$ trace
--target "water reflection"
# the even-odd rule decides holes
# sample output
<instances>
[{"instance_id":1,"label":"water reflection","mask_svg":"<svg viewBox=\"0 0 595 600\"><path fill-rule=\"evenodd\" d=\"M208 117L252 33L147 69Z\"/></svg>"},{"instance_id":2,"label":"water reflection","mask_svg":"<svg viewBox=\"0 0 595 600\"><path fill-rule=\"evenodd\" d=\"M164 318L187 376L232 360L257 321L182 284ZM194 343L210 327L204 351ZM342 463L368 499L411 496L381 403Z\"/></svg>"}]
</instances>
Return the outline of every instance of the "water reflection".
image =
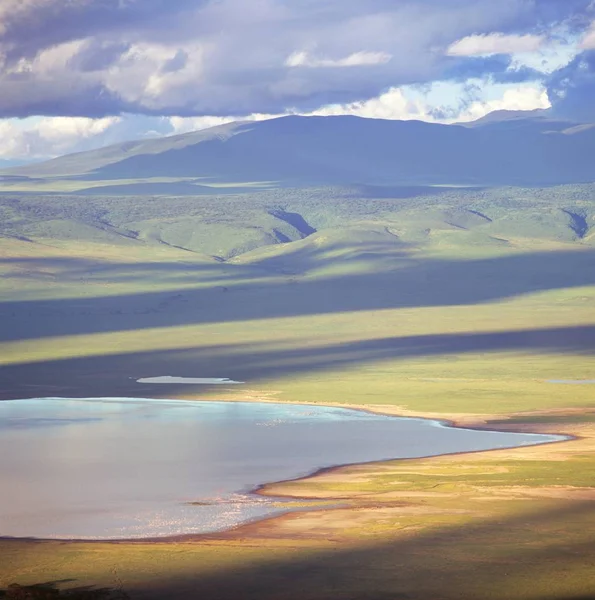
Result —
<instances>
[{"instance_id":1,"label":"water reflection","mask_svg":"<svg viewBox=\"0 0 595 600\"><path fill-rule=\"evenodd\" d=\"M300 477L325 466L544 443L563 437L464 430L446 427L435 421L395 418L341 408L276 404L172 401L133 399L48 399L0 402L0 480L4 491L0 496L0 536L62 538L101 538L148 537L217 531L247 520L283 511L275 501L249 495L249 491L262 483Z\"/></svg>"}]
</instances>

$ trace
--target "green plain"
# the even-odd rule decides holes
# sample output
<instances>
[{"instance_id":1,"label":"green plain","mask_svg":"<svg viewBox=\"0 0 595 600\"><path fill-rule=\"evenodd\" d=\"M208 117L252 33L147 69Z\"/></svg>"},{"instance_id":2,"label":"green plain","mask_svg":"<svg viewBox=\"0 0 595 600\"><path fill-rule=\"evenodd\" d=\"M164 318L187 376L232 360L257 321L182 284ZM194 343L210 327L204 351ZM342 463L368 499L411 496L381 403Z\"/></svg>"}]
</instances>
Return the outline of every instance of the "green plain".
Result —
<instances>
[{"instance_id":1,"label":"green plain","mask_svg":"<svg viewBox=\"0 0 595 600\"><path fill-rule=\"evenodd\" d=\"M268 190L253 194L190 197L6 196L0 199L0 255L2 336L0 398L44 396L118 396L241 399L337 404L461 420L468 423L572 434L581 439L543 447L353 467L314 479L285 484L281 491L299 496L341 498L341 507L297 515L286 521L216 537L149 544L0 541L0 586L60 581L63 588L90 585L122 588L134 598L379 599L467 598L576 600L595 596L595 493L595 386L554 384L549 381L595 379L595 185L540 189L445 190L424 196L389 197L348 189ZM233 388L141 385L135 379L160 375L233 378L247 383Z\"/></svg>"}]
</instances>

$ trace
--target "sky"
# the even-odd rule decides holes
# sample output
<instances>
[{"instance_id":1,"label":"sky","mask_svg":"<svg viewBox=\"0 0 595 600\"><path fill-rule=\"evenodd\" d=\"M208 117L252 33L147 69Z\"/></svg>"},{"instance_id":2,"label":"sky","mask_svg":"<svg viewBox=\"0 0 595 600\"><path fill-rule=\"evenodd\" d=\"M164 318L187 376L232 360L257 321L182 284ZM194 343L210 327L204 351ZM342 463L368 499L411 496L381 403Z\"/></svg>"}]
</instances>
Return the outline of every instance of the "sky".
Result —
<instances>
[{"instance_id":1,"label":"sky","mask_svg":"<svg viewBox=\"0 0 595 600\"><path fill-rule=\"evenodd\" d=\"M261 119L286 114L328 115L349 114L372 118L413 119L445 123L475 120L495 110L526 110L550 108L554 115L579 122L595 121L595 0L0 0L0 159L37 160L127 140L181 133L239 119Z\"/></svg>"}]
</instances>

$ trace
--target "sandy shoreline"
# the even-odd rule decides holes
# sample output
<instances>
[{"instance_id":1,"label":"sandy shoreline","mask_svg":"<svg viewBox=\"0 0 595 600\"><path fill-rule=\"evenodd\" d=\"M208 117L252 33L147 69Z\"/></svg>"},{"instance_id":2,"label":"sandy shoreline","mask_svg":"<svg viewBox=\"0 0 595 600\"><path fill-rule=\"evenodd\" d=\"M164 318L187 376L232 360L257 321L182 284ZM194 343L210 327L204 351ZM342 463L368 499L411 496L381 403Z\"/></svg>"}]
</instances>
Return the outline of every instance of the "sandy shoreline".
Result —
<instances>
[{"instance_id":1,"label":"sandy shoreline","mask_svg":"<svg viewBox=\"0 0 595 600\"><path fill-rule=\"evenodd\" d=\"M318 495L301 495L287 491L289 485L297 483L307 487L312 480L322 477L339 476L349 479L348 470L356 468L373 468L389 463L461 458L498 453L513 453L517 451L530 449L546 457L552 453L548 450L552 445L559 446L563 443L578 441L585 438L569 429L559 432L559 424L555 425L557 431L553 431L544 423L510 423L507 427L506 420L516 417L547 416L559 413L567 415L572 412L580 413L582 409L558 409L528 413L515 413L508 415L490 415L474 413L434 413L409 410L398 406L282 401L277 398L261 397L256 393L243 399L210 398L206 400L199 395L187 396L174 399L180 401L249 402L254 403L287 404L303 406L343 408L387 416L432 420L450 427L488 431L563 436L567 439L549 441L536 444L465 452L460 452L422 457L384 460L362 463L348 463L319 469L303 477L262 484L246 493L268 498L278 498L309 502L337 502L332 507L316 506L300 511L294 511L274 516L257 518L219 532L158 537L85 540L73 539L15 538L0 536L0 541L81 543L98 544L158 544L240 540L246 537L259 537L262 529L273 530L296 515L306 513L329 513L346 509L342 502L356 500L358 496ZM495 419L499 420L497 424L489 422ZM167 398L152 398L158 401Z\"/></svg>"}]
</instances>

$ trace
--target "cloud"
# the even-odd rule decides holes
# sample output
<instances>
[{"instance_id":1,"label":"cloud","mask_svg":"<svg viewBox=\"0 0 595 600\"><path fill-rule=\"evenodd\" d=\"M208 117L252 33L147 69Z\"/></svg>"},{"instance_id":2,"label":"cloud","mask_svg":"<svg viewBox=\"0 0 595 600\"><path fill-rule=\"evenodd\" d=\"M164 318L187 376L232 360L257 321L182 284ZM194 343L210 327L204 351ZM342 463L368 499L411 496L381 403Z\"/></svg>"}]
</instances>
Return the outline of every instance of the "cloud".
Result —
<instances>
[{"instance_id":1,"label":"cloud","mask_svg":"<svg viewBox=\"0 0 595 600\"><path fill-rule=\"evenodd\" d=\"M518 83L541 80L544 76L543 72L533 67L532 62L520 59L521 56L528 56L533 57L533 55L518 55L513 56L497 54L495 55L470 57L461 62L457 61L450 68L445 70L443 75L443 79L459 82L464 82L471 79L482 79L488 75L493 82L500 83Z\"/></svg>"},{"instance_id":2,"label":"cloud","mask_svg":"<svg viewBox=\"0 0 595 600\"><path fill-rule=\"evenodd\" d=\"M432 86L423 93L410 88L393 88L377 97L365 101L341 105L333 105L325 107L310 114L323 116L332 115L352 115L369 118L409 120L413 119L426 121L447 123L472 121L480 118L495 110L511 110L518 111L550 108L550 103L545 89L542 85L528 84L517 86L499 85L492 88L493 98L487 99L482 95L481 88L486 82L477 81L475 87L461 86L453 90L451 102L443 105L436 104Z\"/></svg>"},{"instance_id":3,"label":"cloud","mask_svg":"<svg viewBox=\"0 0 595 600\"><path fill-rule=\"evenodd\" d=\"M519 35L506 35L502 33L491 33L489 34L477 34L465 37L453 43L447 48L446 53L449 56L482 56L498 54L510 54L535 52L541 49L546 40L545 35L535 35L531 34Z\"/></svg>"},{"instance_id":4,"label":"cloud","mask_svg":"<svg viewBox=\"0 0 595 600\"><path fill-rule=\"evenodd\" d=\"M204 116L202 117L169 117L168 120L171 125L174 134L182 134L205 129L221 125L235 121L235 117L226 117Z\"/></svg>"},{"instance_id":5,"label":"cloud","mask_svg":"<svg viewBox=\"0 0 595 600\"><path fill-rule=\"evenodd\" d=\"M285 61L285 65L290 67L335 68L361 66L367 66L385 64L391 60L392 56L385 52L372 52L362 51L353 53L346 57L339 59L329 59L319 58L311 56L305 51L293 52Z\"/></svg>"},{"instance_id":6,"label":"cloud","mask_svg":"<svg viewBox=\"0 0 595 600\"><path fill-rule=\"evenodd\" d=\"M410 119L447 122L477 118L492 110L542 108L551 100L556 114L579 120L593 117L595 92L595 3L591 0L324 0L79 0L0 0L0 157L43 157L92 148L124 140L189 131L239 119L256 120L284 114L353 114L368 117Z\"/></svg>"},{"instance_id":7,"label":"cloud","mask_svg":"<svg viewBox=\"0 0 595 600\"><path fill-rule=\"evenodd\" d=\"M29 123L15 120L8 120L0 121L0 158L45 158L101 145L101 135L121 121L120 117L112 117L95 119L76 117L51 117L33 119Z\"/></svg>"},{"instance_id":8,"label":"cloud","mask_svg":"<svg viewBox=\"0 0 595 600\"><path fill-rule=\"evenodd\" d=\"M176 47L160 44L133 44L108 68L103 77L103 82L106 89L113 95L132 105L141 105L150 110L159 110L168 106L179 106L185 104L189 87L200 85L203 74L203 47L199 44L190 44Z\"/></svg>"},{"instance_id":9,"label":"cloud","mask_svg":"<svg viewBox=\"0 0 595 600\"><path fill-rule=\"evenodd\" d=\"M550 75L554 72L566 66L572 62L580 52L579 48L575 43L562 42L560 43L554 43L541 48L538 52L519 54L512 56L509 67L509 71L520 71L524 69L529 69L534 72L544 75Z\"/></svg>"},{"instance_id":10,"label":"cloud","mask_svg":"<svg viewBox=\"0 0 595 600\"><path fill-rule=\"evenodd\" d=\"M330 105L307 114L314 116L325 116L352 115L367 118L409 120L417 119L422 120L429 120L430 114L428 107L421 101L408 99L404 91L400 88L392 88L375 98L352 103Z\"/></svg>"},{"instance_id":11,"label":"cloud","mask_svg":"<svg viewBox=\"0 0 595 600\"><path fill-rule=\"evenodd\" d=\"M35 117L22 120L16 119L0 120L0 158L17 159L44 159L67 153L93 149L118 142L159 136L185 133L224 124L233 121L258 121L291 114L303 114L315 116L352 115L367 118L413 120L447 123L476 120L494 110L530 110L549 107L549 103L545 89L540 84L493 84L479 79L464 83L438 82L424 86L412 86L394 87L375 97L351 103L339 103L327 105L310 112L258 113L231 116L167 117L129 115L96 119L61 117Z\"/></svg>"},{"instance_id":12,"label":"cloud","mask_svg":"<svg viewBox=\"0 0 595 600\"><path fill-rule=\"evenodd\" d=\"M397 90L405 90L406 114L456 115L469 103L464 91L457 103L435 98L427 108L411 90L448 81L464 89L470 80L516 87L537 86L573 60L581 45L588 50L595 13L589 10L590 0L366 0L326 0L322 3L309 0L71 0L0 0L0 118L67 117L98 119L122 115L122 122L109 128L98 137L124 135L124 123L130 123L133 114L146 116L146 127L172 128L174 119L229 119L237 116L306 113L351 105L356 110L400 113ZM483 95L478 102L494 100Z\"/></svg>"},{"instance_id":13,"label":"cloud","mask_svg":"<svg viewBox=\"0 0 595 600\"><path fill-rule=\"evenodd\" d=\"M397 3L392 0L327 0L324 4L307 0L224 0L69 0L3 0L0 10L0 57L1 117L41 115L98 117L128 113L188 117L209 115L226 116L257 113L278 113L290 110L310 111L327 104L355 102L378 95L389 88L440 80L456 61L462 65L469 57L446 55L445 50L466 37L499 31L504 36L541 36L539 32L517 30L534 28L536 15L549 0L403 0ZM567 18L574 9L556 9L556 18Z\"/></svg>"},{"instance_id":14,"label":"cloud","mask_svg":"<svg viewBox=\"0 0 595 600\"><path fill-rule=\"evenodd\" d=\"M584 50L590 50L595 49L595 22L594 20L589 29L584 37L581 41L580 48Z\"/></svg>"},{"instance_id":15,"label":"cloud","mask_svg":"<svg viewBox=\"0 0 595 600\"><path fill-rule=\"evenodd\" d=\"M120 32L140 31L146 28L150 28L152 23L160 22L162 26L170 24L179 14L203 4L204 0L177 0L173 2L166 0L65 0L2 0L0 7L0 38L6 54L12 60L34 56L40 51L65 42L103 35L116 35Z\"/></svg>"},{"instance_id":16,"label":"cloud","mask_svg":"<svg viewBox=\"0 0 595 600\"><path fill-rule=\"evenodd\" d=\"M280 114L271 114L255 113L247 116L225 117L210 116L196 117L171 117L167 119L172 128L172 133L179 134L206 129L236 121L262 121L286 115Z\"/></svg>"},{"instance_id":17,"label":"cloud","mask_svg":"<svg viewBox=\"0 0 595 600\"><path fill-rule=\"evenodd\" d=\"M580 54L567 66L553 73L548 82L548 92L552 103L554 115L577 121L595 122L595 50L586 50Z\"/></svg>"},{"instance_id":18,"label":"cloud","mask_svg":"<svg viewBox=\"0 0 595 600\"><path fill-rule=\"evenodd\" d=\"M505 90L501 97L493 100L472 102L459 116L457 122L464 122L473 121L481 118L494 111L527 111L539 109L549 109L551 105L546 89L540 85L523 85Z\"/></svg>"}]
</instances>

